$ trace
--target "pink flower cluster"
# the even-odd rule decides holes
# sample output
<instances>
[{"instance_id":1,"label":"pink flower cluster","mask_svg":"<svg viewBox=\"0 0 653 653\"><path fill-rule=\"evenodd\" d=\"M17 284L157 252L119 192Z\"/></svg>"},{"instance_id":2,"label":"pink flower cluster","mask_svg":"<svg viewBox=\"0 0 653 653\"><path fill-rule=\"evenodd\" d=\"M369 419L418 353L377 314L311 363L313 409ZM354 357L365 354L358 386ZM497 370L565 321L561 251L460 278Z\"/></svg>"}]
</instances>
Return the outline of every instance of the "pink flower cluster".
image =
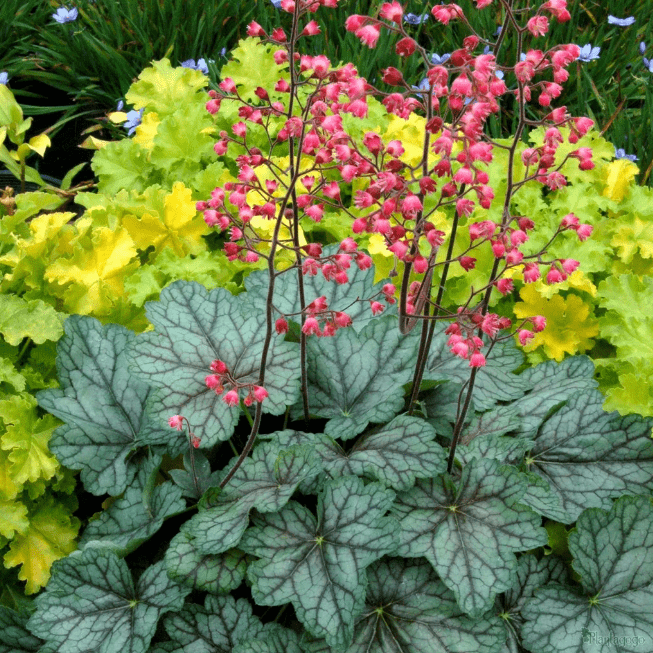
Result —
<instances>
[{"instance_id":1,"label":"pink flower cluster","mask_svg":"<svg viewBox=\"0 0 653 653\"><path fill-rule=\"evenodd\" d=\"M263 257L271 261L279 248L295 251L303 275L323 274L324 278L344 285L352 263L365 270L373 263L352 238L344 238L336 255L324 256L320 243L312 242L297 249L293 238L282 239L281 228L297 237L300 221L321 222L330 211L351 216L352 234L379 234L390 252L405 265L405 274L427 275L437 266L457 262L467 271L476 268L474 249L488 242L499 265L487 285L505 295L513 290L513 280L502 276L507 269L520 266L526 284L545 276L546 283L559 283L579 266L573 259L545 260L545 252L525 255L522 248L536 224L527 216L512 216L506 208L500 223L487 220L468 224L471 246L453 260L435 263L446 236L427 219L435 210L450 206L457 219L465 219L479 208L489 209L495 197L485 166L493 161L495 147L483 132L490 116L499 112L499 99L510 92L524 105L536 94L539 106L548 108L568 78L567 68L579 55L578 45L557 46L546 52L532 48L513 68L498 65L494 54L477 52L482 42L476 35L468 36L444 65L431 65L426 53L404 30L402 3L395 1L382 3L377 17L352 15L344 26L370 48L378 45L383 30L399 36L395 49L400 57L420 56L427 67L428 89L417 97L399 70L390 66L382 72L384 82L398 89L382 93L366 81L352 64L334 67L327 57L299 55L283 29L275 28L269 36L257 22L250 23L247 33L280 47L273 55L277 64L291 67L291 80L281 79L270 89L256 88L254 101L243 100L233 79L225 78L209 95L206 110L215 114L226 100L237 103L239 119L228 132L223 130L214 148L219 157L237 146L238 180L213 189L210 199L196 203L207 224L229 235L224 247L228 259L254 262ZM546 124L543 146L526 148L520 156L527 171L522 183L533 179L554 190L568 183L560 171L567 158L577 158L582 171L593 168L591 149L579 147L556 166L556 152L565 139L561 127L569 129L567 141L574 144L592 127L591 119L570 117L565 106L551 110L539 124ZM345 129L345 116L366 117L369 110L367 98L374 95L380 98L388 113L407 119L417 110L425 116L424 159L415 166L405 162L405 148L400 140L385 141L371 130L356 138ZM512 328L510 320L491 314L483 302L473 312L461 311L449 330L451 351L475 367L485 364L480 333L496 340L500 331ZM323 296L308 304L302 313L303 334L327 336L352 323L347 313L330 311ZM338 0L282 0L282 10L294 13L296 39L321 33L314 19L300 22L320 6L335 7ZM548 14L560 22L570 20L566 0L549 0L519 29L537 39L549 30ZM404 284L399 314L411 315L421 311L422 283ZM452 3L432 7L433 18L445 25L454 19L468 23L461 7ZM592 229L570 214L564 218L557 232L574 229L581 241L589 237ZM275 221L274 235L267 238L251 226L254 217ZM265 152L249 144L251 131L264 132L271 147ZM289 167L281 171L272 157L281 145L291 152ZM346 206L341 196L342 185L355 182L351 203ZM366 298L374 315L382 312L386 306L376 298ZM275 320L276 333L286 333L288 326L285 315ZM532 337L532 331L521 328L516 335L523 344ZM236 389L222 397L230 406L239 400ZM496 73L513 74L514 92ZM387 303L395 302L393 285L382 293ZM477 10L490 6L493 0L475 0ZM532 318L535 332L545 327L541 318ZM304 91L300 102L296 93L300 83ZM212 382L222 388L222 378ZM441 116L451 115L449 124ZM260 401L253 393L249 401Z\"/></svg>"},{"instance_id":2,"label":"pink flower cluster","mask_svg":"<svg viewBox=\"0 0 653 653\"><path fill-rule=\"evenodd\" d=\"M231 375L227 366L222 360L214 360L210 366L210 370L214 373L205 377L205 383L207 387L215 392L218 396L222 395L222 401L229 406L237 406L240 400L239 391L246 388L247 393L242 402L247 406L251 406L255 402L261 403L269 396L267 390L261 386L249 383L242 383L237 380ZM225 386L229 386L230 388L225 394Z\"/></svg>"}]
</instances>

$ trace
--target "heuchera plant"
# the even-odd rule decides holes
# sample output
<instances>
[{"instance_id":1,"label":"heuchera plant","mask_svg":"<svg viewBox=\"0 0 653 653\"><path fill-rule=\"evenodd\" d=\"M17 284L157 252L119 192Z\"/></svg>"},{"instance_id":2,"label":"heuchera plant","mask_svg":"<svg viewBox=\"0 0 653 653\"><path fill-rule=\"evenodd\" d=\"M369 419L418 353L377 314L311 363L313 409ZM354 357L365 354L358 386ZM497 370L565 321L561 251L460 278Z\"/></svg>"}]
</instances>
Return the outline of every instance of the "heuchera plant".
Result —
<instances>
[{"instance_id":1,"label":"heuchera plant","mask_svg":"<svg viewBox=\"0 0 653 653\"><path fill-rule=\"evenodd\" d=\"M236 149L237 181L218 186L198 207L208 224L228 233L226 256L268 266L247 276L242 296L180 280L163 290L159 301L146 305L152 331L138 334L79 315L68 318L56 360L61 388L40 392L39 405L64 421L50 444L63 463L78 470L89 493L119 497L83 531L79 551L54 564L52 578L30 618L2 608L0 620L24 650L89 651L173 652L186 650L255 652L454 651L581 651L609 641L624 650L650 649L653 590L653 446L650 420L603 412L590 361L582 356L544 363L516 374L524 361L512 338L525 343L546 324L535 314L517 324L488 310L490 293L511 290L510 271L519 266L526 281L561 282L578 263L519 251L537 225L527 216L511 216L509 200L523 182L513 179L513 158L523 131L544 121L528 117L533 93L547 110L545 144L522 154L527 180L537 179L553 191L566 183L552 157L565 135L573 144L592 123L549 107L579 50L571 44L544 53L530 49L516 66L501 65L501 44L511 30L520 45L548 30L548 16L567 21L566 0L548 0L531 17L502 0L503 26L496 43L471 34L445 65L430 66L425 51L402 30L403 6L385 2L377 17L350 16L346 27L373 48L386 30L398 36L397 55L423 57L430 87L416 94L397 69L385 69L383 79L400 90L383 93L359 77L351 63L335 69L325 57L299 55L297 42L320 31L311 13L338 0L281 0L281 8L293 16L288 35L281 26L268 35L254 22L248 33L276 45L275 58L288 76L245 99L233 79L225 78L206 104L211 113L233 101L241 119L215 145L218 155ZM494 197L482 164L491 160L494 144L483 136L483 126L509 88L496 72L513 75L520 123L509 150L508 189L501 222L470 222L471 247L453 258L453 242L476 203L487 207ZM394 115L426 114L422 161L412 168L401 160L403 145L355 128L375 93ZM481 246L491 246L495 261L484 287L470 287L469 300L454 313L441 308L451 265L472 269ZM400 290L388 279L375 284L370 256L357 248L356 233L380 234L401 264ZM304 241L301 222L327 220L330 208L350 215L352 235L332 244ZM125 559L158 532L146 555L154 564L132 575ZM429 219L443 205L454 205L456 218L448 234ZM585 240L592 230L569 213L550 237L569 229ZM461 8L451 3L431 9L437 21L466 20ZM184 467L160 474L163 458L184 455ZM571 556L575 578L561 557L541 555L546 544ZM275 263L280 252L291 252L295 263L280 270ZM583 168L591 168L590 150L571 151ZM270 165L274 150L287 154L288 166ZM258 606L281 606L273 621L250 600ZM228 445L236 457L224 464ZM493 53L473 54L483 44ZM479 11L493 2L476 0ZM553 82L540 78L551 69Z\"/></svg>"}]
</instances>

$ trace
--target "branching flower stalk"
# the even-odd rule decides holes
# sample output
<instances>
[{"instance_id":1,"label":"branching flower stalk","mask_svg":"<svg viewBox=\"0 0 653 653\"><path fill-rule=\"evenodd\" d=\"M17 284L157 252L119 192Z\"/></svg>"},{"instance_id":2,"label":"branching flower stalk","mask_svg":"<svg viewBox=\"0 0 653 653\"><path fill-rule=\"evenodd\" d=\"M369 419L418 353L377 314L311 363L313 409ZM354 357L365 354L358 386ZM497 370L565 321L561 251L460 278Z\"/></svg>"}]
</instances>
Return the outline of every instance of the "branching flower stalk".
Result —
<instances>
[{"instance_id":1,"label":"branching flower stalk","mask_svg":"<svg viewBox=\"0 0 653 653\"><path fill-rule=\"evenodd\" d=\"M569 117L565 107L553 109L540 121L526 119L526 106L535 90L540 107L549 107L568 77L566 69L578 56L577 45L558 46L545 53L530 49L516 66L498 65L496 56L509 30L516 30L518 52L528 31L534 39L548 32L547 12L559 21L569 20L565 0L547 0L523 26L521 16L531 8L515 10L513 0L499 0L505 18L496 43L477 36L457 4L435 5L430 12L440 24L461 19L472 32L444 65L432 65L425 50L404 30L404 7L397 1L383 3L375 17L349 15L345 27L372 49L378 44L382 29L400 37L394 48L399 57L419 56L428 72L418 94L395 67L383 70L383 82L399 92L381 91L359 76L352 63L335 69L325 56L300 55L297 41L321 33L317 22L308 16L322 7L337 8L338 0L282 0L281 9L293 16L289 38L280 26L268 35L256 21L249 25L248 34L274 46L274 59L280 69L289 68L272 89L258 87L252 102L240 96L235 82L227 76L211 94L206 110L216 114L224 101L237 102L240 121L232 125L232 133L222 131L214 149L221 156L231 148L237 150L238 180L213 189L210 200L197 202L207 224L230 234L224 248L227 258L253 262L265 256L269 275L266 315L266 333L256 385L229 378L232 388L225 394L224 377L206 379L228 405L238 405L240 388L250 387L245 404L257 403L250 435L236 463L220 485L225 486L250 452L259 431L263 408L266 363L273 336L288 332L288 318L299 318L302 413L306 423L310 416L306 357L307 337L330 337L353 322L348 313L329 307L326 297L307 298L304 277L322 274L327 281L346 285L352 263L364 270L373 264L369 255L359 250L355 237L368 234L382 241L402 275L398 299L399 331L406 335L421 321L423 325L407 413L413 413L438 320L448 320L448 344L453 356L469 361L470 375L460 397L449 461L450 472L478 373L496 343L516 335L523 346L545 327L545 319L537 315L517 323L489 311L491 292L512 293L514 272L522 273L525 284L538 280L547 267L546 283L559 283L579 266L572 259L545 259L546 249L531 254L520 251L537 225L527 216L512 216L511 199L523 184L534 179L553 190L567 183L561 170L570 157L578 159L581 170L593 167L590 148L577 148L555 166L555 153L565 138L557 127L569 127L568 141L574 143L591 128L591 119ZM370 130L361 137L347 130L343 117L366 118L371 98L379 98L388 115L408 120L420 110L425 124L419 161L410 160L400 139L385 142L379 133ZM446 300L447 281L453 264L468 272L476 266L476 249L490 247L494 258L489 275L481 287L470 287L469 298L455 311ZM487 211L495 196L488 175L478 164L492 162L494 147L508 151L507 187L499 225L490 220L472 221L477 205ZM304 243L303 220L318 222L335 212L351 218L352 235L327 253L320 242ZM492 141L482 131L489 116L499 111L498 97L514 92L519 110L519 125L509 145ZM275 280L286 272L298 275L299 313L283 314L275 307ZM516 151L526 127L549 124L542 147L523 150L524 180L515 180ZM369 303L373 316L397 302L395 284L389 283L376 295L357 299ZM592 232L569 213L550 240L565 230L574 230L582 241ZM444 210L453 211L448 235L435 227ZM465 219L471 243L459 253L459 239ZM269 151L264 152L250 144L256 134L265 136ZM502 78L507 74L516 76L516 88L511 92ZM553 82L532 80L552 68ZM494 0L476 0L477 11L489 6ZM351 188L351 202L343 200L341 191ZM483 54L473 53L482 42L487 48ZM446 256L440 254L446 239ZM287 155L287 165L278 162Z\"/></svg>"}]
</instances>

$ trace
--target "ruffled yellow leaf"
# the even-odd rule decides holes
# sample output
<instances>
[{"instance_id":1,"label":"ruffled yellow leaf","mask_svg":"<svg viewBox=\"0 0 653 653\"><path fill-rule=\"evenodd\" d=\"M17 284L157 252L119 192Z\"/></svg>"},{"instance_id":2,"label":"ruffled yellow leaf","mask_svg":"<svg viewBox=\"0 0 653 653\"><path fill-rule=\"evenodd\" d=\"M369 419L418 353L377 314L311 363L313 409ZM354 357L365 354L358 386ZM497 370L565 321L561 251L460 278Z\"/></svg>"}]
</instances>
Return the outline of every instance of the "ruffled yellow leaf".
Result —
<instances>
[{"instance_id":1,"label":"ruffled yellow leaf","mask_svg":"<svg viewBox=\"0 0 653 653\"><path fill-rule=\"evenodd\" d=\"M515 303L514 312L519 319L541 315L545 317L547 322L546 328L535 336L524 349L528 352L542 346L548 357L560 361L568 354L582 353L593 346L592 338L598 335L599 329L598 320L590 314L591 307L575 294L564 298L558 294L549 299L542 297L532 283L523 287L519 294L523 301Z\"/></svg>"},{"instance_id":2,"label":"ruffled yellow leaf","mask_svg":"<svg viewBox=\"0 0 653 653\"><path fill-rule=\"evenodd\" d=\"M79 528L79 520L71 516L62 505L52 500L46 500L31 517L27 529L15 537L9 546L9 550L4 557L5 566L9 568L22 564L18 577L22 580L27 581L26 594L35 593L49 581L51 565L57 560L66 556L76 549L75 539Z\"/></svg>"},{"instance_id":3,"label":"ruffled yellow leaf","mask_svg":"<svg viewBox=\"0 0 653 653\"><path fill-rule=\"evenodd\" d=\"M653 223L643 221L636 216L633 223L623 225L618 227L616 232L611 241L611 245L617 248L619 256L622 262L627 264L631 262L635 254L639 253L642 258L653 258Z\"/></svg>"},{"instance_id":4,"label":"ruffled yellow leaf","mask_svg":"<svg viewBox=\"0 0 653 653\"><path fill-rule=\"evenodd\" d=\"M387 131L382 135L383 140L386 144L392 140L399 140L401 141L405 151L400 158L404 163L413 166L417 165L422 158L423 152L423 145L425 118L412 112L408 119L404 119L394 114L390 116ZM431 165L438 159L431 153L428 160Z\"/></svg>"},{"instance_id":5,"label":"ruffled yellow leaf","mask_svg":"<svg viewBox=\"0 0 653 653\"><path fill-rule=\"evenodd\" d=\"M198 254L206 249L201 237L209 233L208 227L196 210L195 203L191 197L192 191L181 182L175 182L171 191L164 200L164 215L160 217L146 213L139 218L133 215L128 215L123 218L123 225L139 249L144 250L151 245L156 248L157 253L166 247L170 247L178 256L182 257L188 254Z\"/></svg>"},{"instance_id":6,"label":"ruffled yellow leaf","mask_svg":"<svg viewBox=\"0 0 653 653\"><path fill-rule=\"evenodd\" d=\"M52 246L53 239L55 239L61 230L76 214L72 212L58 212L39 216L30 221L29 226L31 233L31 239L20 241L19 246L22 251L27 255L34 258L42 256L44 252Z\"/></svg>"},{"instance_id":7,"label":"ruffled yellow leaf","mask_svg":"<svg viewBox=\"0 0 653 653\"><path fill-rule=\"evenodd\" d=\"M578 269L571 274L565 281L555 284L547 284L540 280L535 282L534 286L538 293L544 298L549 299L563 291L571 289L587 292L593 297L596 297L597 289L593 282L586 276L582 270ZM518 277L523 278L521 274Z\"/></svg>"},{"instance_id":8,"label":"ruffled yellow leaf","mask_svg":"<svg viewBox=\"0 0 653 653\"><path fill-rule=\"evenodd\" d=\"M392 257L393 253L389 251L384 237L378 233L373 233L369 238L367 249L371 256L380 255L387 257Z\"/></svg>"},{"instance_id":9,"label":"ruffled yellow leaf","mask_svg":"<svg viewBox=\"0 0 653 653\"><path fill-rule=\"evenodd\" d=\"M9 458L9 453L0 449L0 499L14 499L22 489L22 485L16 483L10 471L12 464ZM2 509L0 509L0 513L2 513Z\"/></svg>"},{"instance_id":10,"label":"ruffled yellow leaf","mask_svg":"<svg viewBox=\"0 0 653 653\"><path fill-rule=\"evenodd\" d=\"M148 150L152 149L154 145L154 137L156 136L158 127L161 121L157 113L155 112L149 112L143 116L141 123L136 127L134 136L132 140Z\"/></svg>"},{"instance_id":11,"label":"ruffled yellow leaf","mask_svg":"<svg viewBox=\"0 0 653 653\"><path fill-rule=\"evenodd\" d=\"M123 297L124 292L123 281L130 268L137 268L137 261L130 265L137 255L137 250L128 232L124 228L116 231L103 227L95 230L92 237L92 245L91 249L77 248L72 258L56 260L47 267L45 275L47 280L61 285L74 284L67 298L68 307L74 312L85 314L95 313L99 314L111 308L113 298Z\"/></svg>"},{"instance_id":12,"label":"ruffled yellow leaf","mask_svg":"<svg viewBox=\"0 0 653 653\"><path fill-rule=\"evenodd\" d=\"M20 396L15 395L10 400L0 401L0 409L6 430L0 439L0 447L5 451L9 451L9 459L11 463L10 474L15 483L22 484L28 481L34 482L41 478L48 480L53 477L59 466L58 460L48 451L48 443L55 428L60 425L59 421L51 415L38 418L32 401L26 395Z\"/></svg>"},{"instance_id":13,"label":"ruffled yellow leaf","mask_svg":"<svg viewBox=\"0 0 653 653\"><path fill-rule=\"evenodd\" d=\"M108 114L107 116L112 123L117 124L121 124L128 120L127 113L122 111L116 111Z\"/></svg>"},{"instance_id":14,"label":"ruffled yellow leaf","mask_svg":"<svg viewBox=\"0 0 653 653\"><path fill-rule=\"evenodd\" d=\"M618 159L605 166L605 181L606 185L603 191L603 195L614 201L621 201L628 191L629 186L633 183L635 175L639 173L639 168L632 162L626 159Z\"/></svg>"},{"instance_id":15,"label":"ruffled yellow leaf","mask_svg":"<svg viewBox=\"0 0 653 653\"><path fill-rule=\"evenodd\" d=\"M28 511L25 505L19 502L8 500L0 500L0 534L9 539L13 538L16 533L23 533L28 529L29 523L27 516Z\"/></svg>"}]
</instances>

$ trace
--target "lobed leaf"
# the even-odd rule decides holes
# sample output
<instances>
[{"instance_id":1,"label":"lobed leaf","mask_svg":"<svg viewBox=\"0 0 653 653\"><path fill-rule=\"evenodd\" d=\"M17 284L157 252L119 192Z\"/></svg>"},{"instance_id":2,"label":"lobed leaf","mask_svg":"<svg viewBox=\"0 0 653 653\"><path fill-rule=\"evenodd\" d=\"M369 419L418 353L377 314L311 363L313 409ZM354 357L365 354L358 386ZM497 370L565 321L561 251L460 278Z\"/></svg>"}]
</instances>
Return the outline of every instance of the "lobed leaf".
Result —
<instances>
[{"instance_id":1,"label":"lobed leaf","mask_svg":"<svg viewBox=\"0 0 653 653\"><path fill-rule=\"evenodd\" d=\"M325 489L318 499L318 519L297 502L291 502L280 511L253 517L254 525L244 535L239 547L245 551L262 559L249 565L248 573L255 601L260 605L277 605L292 601L298 618L312 635L325 637L330 646L343 648L350 644L355 619L363 608L366 582L363 570L375 560L396 549L396 522L385 515L395 494L374 482L364 486L360 479L350 476L325 483Z\"/></svg>"},{"instance_id":2,"label":"lobed leaf","mask_svg":"<svg viewBox=\"0 0 653 653\"><path fill-rule=\"evenodd\" d=\"M72 315L65 323L66 334L58 344L57 367L61 388L43 390L36 395L40 406L67 423L56 429L50 443L50 449L62 463L73 469L81 469L81 478L88 492L98 495L107 494L116 495L123 493L136 469L124 460L138 445L165 442L170 435L151 423L144 414L150 391L147 385L130 374L127 369L126 347L135 335L123 327L113 324L103 326L93 318Z\"/></svg>"},{"instance_id":3,"label":"lobed leaf","mask_svg":"<svg viewBox=\"0 0 653 653\"><path fill-rule=\"evenodd\" d=\"M547 542L546 532L540 525L540 518L534 512L518 503L526 490L526 483L518 472L493 460L471 460L463 469L461 478L457 484L447 475L434 479L418 480L414 488L398 495L393 511L400 521L400 545L397 552L406 557L426 557L447 586L452 590L462 610L474 617L481 616L490 608L496 595L511 587L517 564L514 553L534 548Z\"/></svg>"},{"instance_id":4,"label":"lobed leaf","mask_svg":"<svg viewBox=\"0 0 653 653\"><path fill-rule=\"evenodd\" d=\"M164 289L159 301L146 304L146 314L156 331L138 335L130 347L131 370L138 378L158 388L153 398L149 413L157 424L164 426L171 415L180 414L187 418L195 435L202 440L203 446L211 446L230 437L238 420L239 408L227 406L205 383L213 359L219 359L225 362L233 378L242 383L258 383L260 362L265 336L265 310L244 309L243 302L220 287L209 292L197 283L178 281ZM267 360L265 386L269 394L263 405L263 411L279 415L285 411L286 405L294 403L298 393L299 363L295 354L297 346L276 335L272 338ZM187 446L187 434L169 435L169 448L177 454Z\"/></svg>"}]
</instances>

